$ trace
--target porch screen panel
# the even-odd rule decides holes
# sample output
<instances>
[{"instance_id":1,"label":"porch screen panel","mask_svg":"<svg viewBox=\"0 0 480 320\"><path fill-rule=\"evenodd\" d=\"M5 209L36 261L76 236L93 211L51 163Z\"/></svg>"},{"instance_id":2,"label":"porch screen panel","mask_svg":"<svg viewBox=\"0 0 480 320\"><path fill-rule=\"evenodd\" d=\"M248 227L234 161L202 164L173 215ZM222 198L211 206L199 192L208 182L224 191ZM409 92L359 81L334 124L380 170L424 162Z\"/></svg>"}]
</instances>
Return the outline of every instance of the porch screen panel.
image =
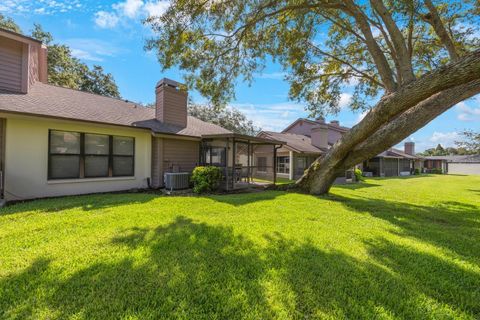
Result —
<instances>
[{"instance_id":1,"label":"porch screen panel","mask_svg":"<svg viewBox=\"0 0 480 320\"><path fill-rule=\"evenodd\" d=\"M397 176L398 174L398 159L394 159L386 158L384 160L384 168L385 176Z\"/></svg>"}]
</instances>

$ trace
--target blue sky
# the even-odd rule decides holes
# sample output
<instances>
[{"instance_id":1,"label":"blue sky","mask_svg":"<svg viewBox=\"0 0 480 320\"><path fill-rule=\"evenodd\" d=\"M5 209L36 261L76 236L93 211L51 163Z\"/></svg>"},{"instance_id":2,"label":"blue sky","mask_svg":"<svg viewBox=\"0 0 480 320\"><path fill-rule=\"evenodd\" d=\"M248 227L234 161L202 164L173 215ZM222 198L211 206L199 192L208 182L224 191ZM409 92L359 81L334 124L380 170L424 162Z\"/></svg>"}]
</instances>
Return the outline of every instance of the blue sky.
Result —
<instances>
[{"instance_id":1,"label":"blue sky","mask_svg":"<svg viewBox=\"0 0 480 320\"><path fill-rule=\"evenodd\" d=\"M74 55L89 65L98 64L104 67L106 71L112 73L119 87L122 97L126 99L145 103L154 101L154 85L160 78L167 77L181 81L182 77L181 71L174 69L162 73L154 53L144 52L143 47L145 39L152 35L151 31L140 23L148 14L157 14L162 12L169 3L155 0L84 1L76 0L1 0L0 5L0 12L13 18L18 23L25 33L29 33L34 22L41 23L45 29L53 34L56 42L68 44L71 48ZM292 102L288 100L288 83L283 80L284 74L278 65L269 63L263 73L256 75L254 83L250 86L240 81L237 86L236 99L230 103L241 110L260 127L266 130L280 130L299 117L307 116L302 104ZM441 144L445 146L453 146L455 140L459 140L459 132L468 129L480 130L480 95L456 106L407 139L416 142L418 151ZM329 115L326 120L339 119L342 125L351 126L358 122L362 115L348 110L349 94L348 90L342 94L341 104L345 107L338 115ZM206 101L197 92L189 92L195 102Z\"/></svg>"}]
</instances>

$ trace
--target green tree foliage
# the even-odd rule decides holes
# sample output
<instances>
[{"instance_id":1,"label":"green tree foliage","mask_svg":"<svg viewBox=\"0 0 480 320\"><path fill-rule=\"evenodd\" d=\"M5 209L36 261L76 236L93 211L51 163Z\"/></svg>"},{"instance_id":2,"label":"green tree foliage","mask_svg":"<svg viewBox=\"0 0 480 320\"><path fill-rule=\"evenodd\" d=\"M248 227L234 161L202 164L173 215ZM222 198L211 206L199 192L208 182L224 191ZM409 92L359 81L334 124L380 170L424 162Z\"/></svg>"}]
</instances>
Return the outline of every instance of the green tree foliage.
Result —
<instances>
[{"instance_id":1,"label":"green tree foliage","mask_svg":"<svg viewBox=\"0 0 480 320\"><path fill-rule=\"evenodd\" d=\"M22 33L22 31L12 18L7 17L0 13L0 28L1 28L18 33Z\"/></svg>"},{"instance_id":2,"label":"green tree foliage","mask_svg":"<svg viewBox=\"0 0 480 320\"><path fill-rule=\"evenodd\" d=\"M419 153L418 154L422 156L438 156L457 155L467 155L475 153L463 146L459 146L458 148L451 147L443 148L439 143L436 148L433 148L427 149L423 152ZM456 144L460 144L459 142Z\"/></svg>"},{"instance_id":3,"label":"green tree foliage","mask_svg":"<svg viewBox=\"0 0 480 320\"><path fill-rule=\"evenodd\" d=\"M104 72L101 66L95 65L90 69L88 66L73 56L69 47L65 45L55 43L52 34L42 29L41 24L35 24L30 36L41 41L48 46L48 82L51 84L98 94L111 97L120 97L119 91L112 74ZM22 31L13 19L0 14L0 27L14 32L22 34Z\"/></svg>"},{"instance_id":4,"label":"green tree foliage","mask_svg":"<svg viewBox=\"0 0 480 320\"><path fill-rule=\"evenodd\" d=\"M476 154L480 154L480 132L476 132L471 130L467 130L462 133L464 139L461 141L456 142L456 143L459 147L464 148L470 152Z\"/></svg>"},{"instance_id":5,"label":"green tree foliage","mask_svg":"<svg viewBox=\"0 0 480 320\"><path fill-rule=\"evenodd\" d=\"M312 116L338 112L341 93L347 85L354 88L353 98L350 107L354 109L364 109L371 106L378 96L386 92L391 92L425 73L435 69L449 60L449 52L433 26L432 15L423 1L370 1L370 5L361 1L280 1L260 0L206 1L187 0L183 1L172 1L172 6L163 16L146 19L157 35L146 43L146 48L155 50L162 67L169 68L176 65L187 71L186 82L217 103L222 103L234 97L234 88L237 78L241 77L250 82L256 72L261 72L271 57L285 68L290 86L290 97L295 100L306 101ZM480 45L476 33L479 21L473 4L469 1L439 1L434 9L440 15L449 35L453 36L453 45L457 56Z\"/></svg>"},{"instance_id":6,"label":"green tree foliage","mask_svg":"<svg viewBox=\"0 0 480 320\"><path fill-rule=\"evenodd\" d=\"M48 46L48 82L55 85L76 89L106 96L119 98L120 96L117 86L113 77L110 73L105 74L101 66L95 65L90 69L88 66L73 56L69 47L62 44L53 43L54 39L50 32L44 31L40 24L34 24L34 28L32 31L31 36L41 41Z\"/></svg>"},{"instance_id":7,"label":"green tree foliage","mask_svg":"<svg viewBox=\"0 0 480 320\"><path fill-rule=\"evenodd\" d=\"M252 121L247 119L247 117L240 110L233 108L219 107L208 105L203 105L190 103L188 107L188 114L204 121L216 124L224 128L240 134L251 135L256 135L260 131L259 128L255 127Z\"/></svg>"}]
</instances>

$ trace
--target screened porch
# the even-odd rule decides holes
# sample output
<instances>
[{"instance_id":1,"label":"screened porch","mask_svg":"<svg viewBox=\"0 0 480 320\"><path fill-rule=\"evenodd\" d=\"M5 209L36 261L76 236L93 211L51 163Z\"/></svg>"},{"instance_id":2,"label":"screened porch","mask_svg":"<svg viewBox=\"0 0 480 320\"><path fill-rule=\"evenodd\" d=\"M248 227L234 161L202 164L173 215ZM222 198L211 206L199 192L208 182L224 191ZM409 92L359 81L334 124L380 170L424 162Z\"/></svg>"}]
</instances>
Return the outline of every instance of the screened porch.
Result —
<instances>
[{"instance_id":1,"label":"screened porch","mask_svg":"<svg viewBox=\"0 0 480 320\"><path fill-rule=\"evenodd\" d=\"M223 134L219 135L214 135L202 136L202 140L200 150L200 165L212 165L222 168L224 179L222 188L227 191L272 184L276 184L276 156L277 150L282 146L283 142L274 140L237 134Z\"/></svg>"}]
</instances>

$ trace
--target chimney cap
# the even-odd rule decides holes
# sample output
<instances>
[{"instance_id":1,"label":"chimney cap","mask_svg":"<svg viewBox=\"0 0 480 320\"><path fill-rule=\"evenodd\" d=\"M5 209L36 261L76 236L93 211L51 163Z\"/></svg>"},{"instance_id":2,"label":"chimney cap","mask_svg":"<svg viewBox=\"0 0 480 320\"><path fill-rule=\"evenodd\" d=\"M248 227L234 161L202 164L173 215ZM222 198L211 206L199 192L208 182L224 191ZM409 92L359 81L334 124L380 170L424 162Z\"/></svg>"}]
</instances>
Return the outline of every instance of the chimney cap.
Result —
<instances>
[{"instance_id":1,"label":"chimney cap","mask_svg":"<svg viewBox=\"0 0 480 320\"><path fill-rule=\"evenodd\" d=\"M321 123L325 123L325 118L322 116L318 116L315 120L316 122Z\"/></svg>"},{"instance_id":2,"label":"chimney cap","mask_svg":"<svg viewBox=\"0 0 480 320\"><path fill-rule=\"evenodd\" d=\"M167 78L164 78L157 82L157 83L156 87L165 86L163 85L168 86L176 88L178 88L183 85L182 84L178 82Z\"/></svg>"}]
</instances>

